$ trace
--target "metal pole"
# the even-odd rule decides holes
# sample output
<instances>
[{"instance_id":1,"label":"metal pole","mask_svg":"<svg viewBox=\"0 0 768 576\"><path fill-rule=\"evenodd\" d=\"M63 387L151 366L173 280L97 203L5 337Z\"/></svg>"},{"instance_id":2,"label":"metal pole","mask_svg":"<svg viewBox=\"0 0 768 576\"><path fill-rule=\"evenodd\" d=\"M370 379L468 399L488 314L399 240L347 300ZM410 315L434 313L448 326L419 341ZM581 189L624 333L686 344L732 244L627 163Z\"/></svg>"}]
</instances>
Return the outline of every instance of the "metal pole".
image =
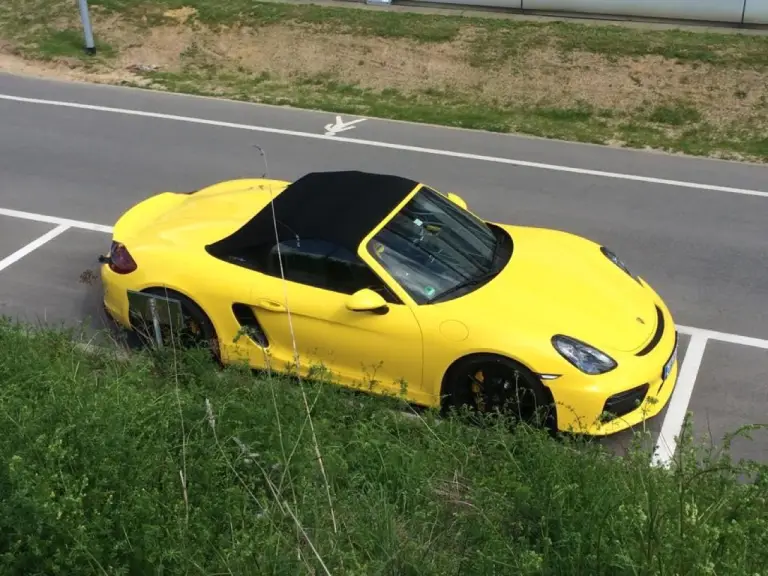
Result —
<instances>
[{"instance_id":1,"label":"metal pole","mask_svg":"<svg viewBox=\"0 0 768 576\"><path fill-rule=\"evenodd\" d=\"M154 328L155 338L158 348L163 348L162 334L160 324L159 317L158 317L156 300L154 298L150 298L149 304Z\"/></svg>"},{"instance_id":2,"label":"metal pole","mask_svg":"<svg viewBox=\"0 0 768 576\"><path fill-rule=\"evenodd\" d=\"M85 39L85 50L87 54L95 54L96 50L93 35L89 14L89 12L87 0L78 0L81 18L83 26Z\"/></svg>"}]
</instances>

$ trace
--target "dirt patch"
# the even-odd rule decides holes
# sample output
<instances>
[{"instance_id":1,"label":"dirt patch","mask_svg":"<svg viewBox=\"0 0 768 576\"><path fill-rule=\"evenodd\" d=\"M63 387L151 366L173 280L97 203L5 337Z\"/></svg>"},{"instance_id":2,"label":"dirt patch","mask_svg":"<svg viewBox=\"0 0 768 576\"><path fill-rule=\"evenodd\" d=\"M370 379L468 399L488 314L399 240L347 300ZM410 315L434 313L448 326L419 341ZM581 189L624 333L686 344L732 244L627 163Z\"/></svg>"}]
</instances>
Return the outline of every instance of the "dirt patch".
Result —
<instances>
[{"instance_id":1,"label":"dirt patch","mask_svg":"<svg viewBox=\"0 0 768 576\"><path fill-rule=\"evenodd\" d=\"M164 17L176 20L179 24L184 24L191 18L197 15L197 10L192 7L185 6L178 9L169 10L163 13Z\"/></svg>"},{"instance_id":2,"label":"dirt patch","mask_svg":"<svg viewBox=\"0 0 768 576\"><path fill-rule=\"evenodd\" d=\"M573 52L565 56L554 47L546 46L524 50L514 59L502 60L491 66L473 66L471 62L471 31L465 31L455 42L428 44L403 40L318 32L307 26L272 25L254 30L237 27L212 32L204 27L193 30L187 26L167 25L140 30L117 18L109 18L98 24L107 41L118 48L117 68L123 70L138 64L180 73L186 66L205 66L223 72L245 72L287 81L297 77L323 77L342 83L378 91L391 88L405 94L433 91L450 92L488 103L568 108L587 103L598 109L625 111L683 101L697 108L705 119L718 125L730 123L765 106L766 74L756 70L734 70L705 64L696 66L676 63L659 56L613 59L595 53ZM184 23L196 13L193 9L179 9L165 14Z\"/></svg>"},{"instance_id":3,"label":"dirt patch","mask_svg":"<svg viewBox=\"0 0 768 576\"><path fill-rule=\"evenodd\" d=\"M75 59L69 59L61 58L54 61L30 61L21 57L5 53L0 53L0 70L6 73L39 78L50 78L69 81L90 82L109 84L123 84L127 83L137 86L152 86L152 81L144 76L128 69L124 70L118 70L100 66L94 66L86 69L82 67L82 62ZM162 86L153 86L159 89Z\"/></svg>"},{"instance_id":4,"label":"dirt patch","mask_svg":"<svg viewBox=\"0 0 768 576\"><path fill-rule=\"evenodd\" d=\"M324 91L330 83L378 93L385 91L422 102L433 98L437 106L470 105L496 110L553 110L558 114L585 109L600 117L600 127L620 124L610 118L647 122L660 136L676 133L698 123L724 130L742 123L754 130L768 127L765 70L757 68L720 66L703 62L682 62L655 55L632 57L573 50L565 54L554 40L511 45L508 39L496 53L487 47L485 34L470 26L463 27L457 37L447 42L420 42L402 38L328 32L328 26L317 27L310 24L271 24L258 27L220 26L214 31L198 22L195 9L186 7L164 12L164 23L152 27L122 16L97 12L92 16L100 39L113 48L114 57L84 64L75 58L37 62L8 55L11 44L0 45L0 69L19 73L116 83L150 84L146 71L161 71L182 80L186 73L200 91L225 95L239 89L222 84L222 78L266 78L283 89L299 83L306 90ZM602 140L607 143L623 139L608 133Z\"/></svg>"},{"instance_id":5,"label":"dirt patch","mask_svg":"<svg viewBox=\"0 0 768 576\"><path fill-rule=\"evenodd\" d=\"M131 42L124 49L120 50L117 62L118 68L125 68L137 64L159 68L164 70L177 71L181 69L181 56L192 44L197 37L190 29L165 27L153 28L139 38L130 37Z\"/></svg>"}]
</instances>

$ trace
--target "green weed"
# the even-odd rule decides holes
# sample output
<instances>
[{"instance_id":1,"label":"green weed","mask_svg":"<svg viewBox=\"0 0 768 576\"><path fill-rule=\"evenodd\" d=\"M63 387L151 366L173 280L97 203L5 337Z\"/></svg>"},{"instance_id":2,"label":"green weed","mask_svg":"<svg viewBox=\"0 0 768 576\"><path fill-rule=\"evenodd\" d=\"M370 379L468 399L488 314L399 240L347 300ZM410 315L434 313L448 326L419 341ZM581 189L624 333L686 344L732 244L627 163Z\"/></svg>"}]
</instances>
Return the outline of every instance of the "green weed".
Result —
<instances>
[{"instance_id":1,"label":"green weed","mask_svg":"<svg viewBox=\"0 0 768 576\"><path fill-rule=\"evenodd\" d=\"M404 419L400 401L347 392L331 384L255 376L239 366L217 371L203 354L168 349L159 356L141 354L122 360L104 353L86 353L75 347L70 333L41 329L30 339L23 326L3 323L0 334L0 571L10 574L389 574L588 574L592 575L683 574L758 574L768 563L768 488L766 468L753 463L731 464L726 453L713 460L685 440L679 465L670 471L650 467L648 454L637 447L624 459L610 455L597 444L548 436L528 428L511 431L502 421L482 427L465 425L459 418L438 419L432 412Z\"/></svg>"}]
</instances>

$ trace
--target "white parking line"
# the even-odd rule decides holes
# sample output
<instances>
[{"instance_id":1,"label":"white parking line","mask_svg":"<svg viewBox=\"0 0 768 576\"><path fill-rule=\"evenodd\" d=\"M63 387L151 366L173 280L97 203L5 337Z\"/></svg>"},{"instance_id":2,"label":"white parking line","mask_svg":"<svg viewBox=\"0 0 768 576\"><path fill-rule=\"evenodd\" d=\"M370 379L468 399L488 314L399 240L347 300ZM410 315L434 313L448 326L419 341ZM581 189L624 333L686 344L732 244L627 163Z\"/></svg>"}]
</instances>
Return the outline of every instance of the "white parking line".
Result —
<instances>
[{"instance_id":1,"label":"white parking line","mask_svg":"<svg viewBox=\"0 0 768 576\"><path fill-rule=\"evenodd\" d=\"M669 466L673 459L676 451L679 436L682 430L695 383L700 367L708 338L700 333L696 333L691 338L684 359L680 368L676 387L669 402L662 426L654 450L652 464L658 466Z\"/></svg>"},{"instance_id":2,"label":"white parking line","mask_svg":"<svg viewBox=\"0 0 768 576\"><path fill-rule=\"evenodd\" d=\"M8 209L0 208L0 216L7 216L13 218L28 220L37 222L54 224L67 227L106 233L112 233L113 227L96 224L80 221L57 217L34 213Z\"/></svg>"},{"instance_id":3,"label":"white parking line","mask_svg":"<svg viewBox=\"0 0 768 576\"><path fill-rule=\"evenodd\" d=\"M35 250L69 229L68 225L60 224L55 228L6 257L0 261L0 271L1 271L7 268Z\"/></svg>"},{"instance_id":4,"label":"white parking line","mask_svg":"<svg viewBox=\"0 0 768 576\"><path fill-rule=\"evenodd\" d=\"M768 340L710 330L678 325L678 332L692 336L700 336L708 339L712 339L734 344L759 348L768 350Z\"/></svg>"},{"instance_id":5,"label":"white parking line","mask_svg":"<svg viewBox=\"0 0 768 576\"><path fill-rule=\"evenodd\" d=\"M655 446L651 465L662 466L669 466L675 455L679 436L682 429L707 342L709 339L768 350L768 340L710 330L678 325L679 332L690 336L690 341L681 365L675 390L669 402L660 433ZM15 210L0 208L0 215L39 222L57 224L54 229L0 261L1 271L67 230L73 228L108 233L113 232L113 227L75 220Z\"/></svg>"},{"instance_id":6,"label":"white parking line","mask_svg":"<svg viewBox=\"0 0 768 576\"><path fill-rule=\"evenodd\" d=\"M705 184L586 169L506 158L436 149L345 137L334 135L328 136L321 134L219 121L183 116L70 102L30 98L0 94L0 100L70 108L168 120L282 135L376 147L487 162L548 170L655 184L768 198L768 192L755 190Z\"/></svg>"},{"instance_id":7,"label":"white parking line","mask_svg":"<svg viewBox=\"0 0 768 576\"><path fill-rule=\"evenodd\" d=\"M72 228L107 233L113 233L113 227L82 221L22 211L0 208L0 216L4 216L38 222L55 224L61 227ZM768 350L768 340L752 337L680 325L676 326L680 333L692 336L700 336L706 338L734 344L759 348Z\"/></svg>"}]
</instances>

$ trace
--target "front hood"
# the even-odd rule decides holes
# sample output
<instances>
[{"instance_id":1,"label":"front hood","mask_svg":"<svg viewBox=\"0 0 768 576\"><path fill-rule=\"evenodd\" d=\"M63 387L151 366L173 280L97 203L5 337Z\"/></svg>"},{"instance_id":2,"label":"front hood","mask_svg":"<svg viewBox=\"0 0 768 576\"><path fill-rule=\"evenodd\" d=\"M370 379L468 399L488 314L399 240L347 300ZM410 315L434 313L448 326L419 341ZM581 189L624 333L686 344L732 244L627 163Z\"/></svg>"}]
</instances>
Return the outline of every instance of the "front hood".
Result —
<instances>
[{"instance_id":1,"label":"front hood","mask_svg":"<svg viewBox=\"0 0 768 576\"><path fill-rule=\"evenodd\" d=\"M505 326L533 326L551 336L558 333L576 338L607 352L614 351L631 352L643 346L651 337L656 327L657 315L653 294L649 289L641 285L605 257L596 243L564 232L535 228L502 226L514 239L514 251L505 269L493 280L478 290L460 299L468 302L473 310L484 309L488 320L497 325L500 319Z\"/></svg>"}]
</instances>

